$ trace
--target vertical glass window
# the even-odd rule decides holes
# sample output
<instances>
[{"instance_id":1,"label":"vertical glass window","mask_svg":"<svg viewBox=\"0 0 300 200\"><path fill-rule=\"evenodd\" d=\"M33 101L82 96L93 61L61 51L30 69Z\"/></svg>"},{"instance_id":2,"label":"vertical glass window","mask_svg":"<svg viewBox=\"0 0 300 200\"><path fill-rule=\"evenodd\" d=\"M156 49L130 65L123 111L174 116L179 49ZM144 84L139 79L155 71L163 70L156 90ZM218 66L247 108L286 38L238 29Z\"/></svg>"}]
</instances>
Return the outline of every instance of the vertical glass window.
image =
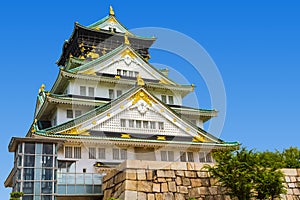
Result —
<instances>
[{"instance_id":1,"label":"vertical glass window","mask_svg":"<svg viewBox=\"0 0 300 200\"><path fill-rule=\"evenodd\" d=\"M133 71L129 71L129 77L133 77Z\"/></svg>"},{"instance_id":2,"label":"vertical glass window","mask_svg":"<svg viewBox=\"0 0 300 200\"><path fill-rule=\"evenodd\" d=\"M71 147L65 147L65 158L72 158L73 156L73 151L72 153L73 148Z\"/></svg>"},{"instance_id":3,"label":"vertical glass window","mask_svg":"<svg viewBox=\"0 0 300 200\"><path fill-rule=\"evenodd\" d=\"M140 120L136 120L136 128L141 128L141 121Z\"/></svg>"},{"instance_id":4,"label":"vertical glass window","mask_svg":"<svg viewBox=\"0 0 300 200\"><path fill-rule=\"evenodd\" d=\"M52 156L53 152L53 144L49 144L45 143L43 145L43 154L51 154Z\"/></svg>"},{"instance_id":5,"label":"vertical glass window","mask_svg":"<svg viewBox=\"0 0 300 200\"><path fill-rule=\"evenodd\" d=\"M22 144L19 144L18 147L18 153L22 153Z\"/></svg>"},{"instance_id":6,"label":"vertical glass window","mask_svg":"<svg viewBox=\"0 0 300 200\"><path fill-rule=\"evenodd\" d=\"M156 129L156 122L151 121L150 124L150 129Z\"/></svg>"},{"instance_id":7,"label":"vertical glass window","mask_svg":"<svg viewBox=\"0 0 300 200\"><path fill-rule=\"evenodd\" d=\"M127 76L127 71L125 70L123 70L123 76Z\"/></svg>"},{"instance_id":8,"label":"vertical glass window","mask_svg":"<svg viewBox=\"0 0 300 200\"><path fill-rule=\"evenodd\" d=\"M24 168L23 171L23 180L34 180L34 168Z\"/></svg>"},{"instance_id":9,"label":"vertical glass window","mask_svg":"<svg viewBox=\"0 0 300 200\"><path fill-rule=\"evenodd\" d=\"M117 97L121 96L122 94L122 90L117 90Z\"/></svg>"},{"instance_id":10,"label":"vertical glass window","mask_svg":"<svg viewBox=\"0 0 300 200\"><path fill-rule=\"evenodd\" d=\"M168 161L174 161L174 152L172 151L168 151Z\"/></svg>"},{"instance_id":11,"label":"vertical glass window","mask_svg":"<svg viewBox=\"0 0 300 200\"><path fill-rule=\"evenodd\" d=\"M121 149L121 158L122 160L126 160L127 158L127 149Z\"/></svg>"},{"instance_id":12,"label":"vertical glass window","mask_svg":"<svg viewBox=\"0 0 300 200\"><path fill-rule=\"evenodd\" d=\"M126 127L126 120L125 119L121 119L120 122L121 127Z\"/></svg>"},{"instance_id":13,"label":"vertical glass window","mask_svg":"<svg viewBox=\"0 0 300 200\"><path fill-rule=\"evenodd\" d=\"M67 110L67 118L73 118L73 110Z\"/></svg>"},{"instance_id":14,"label":"vertical glass window","mask_svg":"<svg viewBox=\"0 0 300 200\"><path fill-rule=\"evenodd\" d=\"M98 148L98 159L105 159L106 157L105 152L105 148Z\"/></svg>"},{"instance_id":15,"label":"vertical glass window","mask_svg":"<svg viewBox=\"0 0 300 200\"><path fill-rule=\"evenodd\" d=\"M166 95L161 95L161 98L163 103L167 103Z\"/></svg>"},{"instance_id":16,"label":"vertical glass window","mask_svg":"<svg viewBox=\"0 0 300 200\"><path fill-rule=\"evenodd\" d=\"M148 129L149 127L149 122L147 121L143 121L143 127L144 129Z\"/></svg>"},{"instance_id":17,"label":"vertical glass window","mask_svg":"<svg viewBox=\"0 0 300 200\"><path fill-rule=\"evenodd\" d=\"M188 160L188 162L194 162L194 156L193 152L187 152Z\"/></svg>"},{"instance_id":18,"label":"vertical glass window","mask_svg":"<svg viewBox=\"0 0 300 200\"><path fill-rule=\"evenodd\" d=\"M199 162L205 162L205 153L203 152L199 152Z\"/></svg>"},{"instance_id":19,"label":"vertical glass window","mask_svg":"<svg viewBox=\"0 0 300 200\"><path fill-rule=\"evenodd\" d=\"M113 149L113 160L119 160L120 158L119 153L119 149Z\"/></svg>"},{"instance_id":20,"label":"vertical glass window","mask_svg":"<svg viewBox=\"0 0 300 200\"><path fill-rule=\"evenodd\" d=\"M119 69L117 69L117 75L121 75L121 70Z\"/></svg>"},{"instance_id":21,"label":"vertical glass window","mask_svg":"<svg viewBox=\"0 0 300 200\"><path fill-rule=\"evenodd\" d=\"M75 110L75 118L76 118L82 115L82 111L80 110Z\"/></svg>"},{"instance_id":22,"label":"vertical glass window","mask_svg":"<svg viewBox=\"0 0 300 200\"><path fill-rule=\"evenodd\" d=\"M74 158L76 158L80 159L81 157L81 147L74 147Z\"/></svg>"},{"instance_id":23,"label":"vertical glass window","mask_svg":"<svg viewBox=\"0 0 300 200\"><path fill-rule=\"evenodd\" d=\"M129 120L129 127L132 128L134 127L134 120Z\"/></svg>"},{"instance_id":24,"label":"vertical glass window","mask_svg":"<svg viewBox=\"0 0 300 200\"><path fill-rule=\"evenodd\" d=\"M94 87L88 87L88 96L93 97L95 96L95 91Z\"/></svg>"},{"instance_id":25,"label":"vertical glass window","mask_svg":"<svg viewBox=\"0 0 300 200\"><path fill-rule=\"evenodd\" d=\"M25 154L35 154L35 143L25 143Z\"/></svg>"},{"instance_id":26,"label":"vertical glass window","mask_svg":"<svg viewBox=\"0 0 300 200\"><path fill-rule=\"evenodd\" d=\"M31 155L25 155L24 158L24 167L34 167L35 163L35 156L34 155L30 156Z\"/></svg>"},{"instance_id":27,"label":"vertical glass window","mask_svg":"<svg viewBox=\"0 0 300 200\"><path fill-rule=\"evenodd\" d=\"M180 152L180 161L182 162L186 162L186 152Z\"/></svg>"},{"instance_id":28,"label":"vertical glass window","mask_svg":"<svg viewBox=\"0 0 300 200\"><path fill-rule=\"evenodd\" d=\"M80 86L80 95L82 96L86 96L86 87L84 86Z\"/></svg>"},{"instance_id":29,"label":"vertical glass window","mask_svg":"<svg viewBox=\"0 0 300 200\"><path fill-rule=\"evenodd\" d=\"M212 162L212 157L210 153L207 153L206 156L206 162Z\"/></svg>"},{"instance_id":30,"label":"vertical glass window","mask_svg":"<svg viewBox=\"0 0 300 200\"><path fill-rule=\"evenodd\" d=\"M43 156L42 159L42 166L45 167L53 167L53 156Z\"/></svg>"},{"instance_id":31,"label":"vertical glass window","mask_svg":"<svg viewBox=\"0 0 300 200\"><path fill-rule=\"evenodd\" d=\"M161 151L161 161L167 161L168 160L167 157L167 152L165 151Z\"/></svg>"},{"instance_id":32,"label":"vertical glass window","mask_svg":"<svg viewBox=\"0 0 300 200\"><path fill-rule=\"evenodd\" d=\"M168 96L169 104L173 105L174 103L174 101L173 96Z\"/></svg>"},{"instance_id":33,"label":"vertical glass window","mask_svg":"<svg viewBox=\"0 0 300 200\"><path fill-rule=\"evenodd\" d=\"M158 122L158 126L159 130L164 130L164 123L162 122Z\"/></svg>"},{"instance_id":34,"label":"vertical glass window","mask_svg":"<svg viewBox=\"0 0 300 200\"><path fill-rule=\"evenodd\" d=\"M33 194L34 190L34 182L23 182L23 193L28 194ZM24 200L25 195L22 199Z\"/></svg>"},{"instance_id":35,"label":"vertical glass window","mask_svg":"<svg viewBox=\"0 0 300 200\"><path fill-rule=\"evenodd\" d=\"M92 147L90 147L89 150L89 159L96 159L96 148Z\"/></svg>"},{"instance_id":36,"label":"vertical glass window","mask_svg":"<svg viewBox=\"0 0 300 200\"><path fill-rule=\"evenodd\" d=\"M113 89L109 89L109 97L110 99L114 99L114 90Z\"/></svg>"},{"instance_id":37,"label":"vertical glass window","mask_svg":"<svg viewBox=\"0 0 300 200\"><path fill-rule=\"evenodd\" d=\"M53 170L51 169L47 169L43 168L42 171L42 180L52 180L53 178L53 172L52 174Z\"/></svg>"}]
</instances>

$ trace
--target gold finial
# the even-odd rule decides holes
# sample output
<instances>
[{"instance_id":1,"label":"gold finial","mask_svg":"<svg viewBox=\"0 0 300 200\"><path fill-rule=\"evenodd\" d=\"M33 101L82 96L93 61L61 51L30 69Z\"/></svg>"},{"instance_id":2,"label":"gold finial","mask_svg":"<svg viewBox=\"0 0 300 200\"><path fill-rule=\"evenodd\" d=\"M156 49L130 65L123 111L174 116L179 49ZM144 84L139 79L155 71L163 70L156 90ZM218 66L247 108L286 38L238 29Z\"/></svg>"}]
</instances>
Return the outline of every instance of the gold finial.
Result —
<instances>
[{"instance_id":1,"label":"gold finial","mask_svg":"<svg viewBox=\"0 0 300 200\"><path fill-rule=\"evenodd\" d=\"M110 4L110 9L109 14L112 16L116 15L115 14L112 6Z\"/></svg>"},{"instance_id":2,"label":"gold finial","mask_svg":"<svg viewBox=\"0 0 300 200\"><path fill-rule=\"evenodd\" d=\"M130 45L130 40L129 42L128 35L129 35L128 30L126 33L125 31L124 38L124 42L126 45Z\"/></svg>"},{"instance_id":3,"label":"gold finial","mask_svg":"<svg viewBox=\"0 0 300 200\"><path fill-rule=\"evenodd\" d=\"M144 86L145 84L143 79L142 79L140 74L138 74L137 77L137 84L140 86Z\"/></svg>"},{"instance_id":4,"label":"gold finial","mask_svg":"<svg viewBox=\"0 0 300 200\"><path fill-rule=\"evenodd\" d=\"M45 84L42 84L39 90L39 95L40 93L45 91Z\"/></svg>"}]
</instances>

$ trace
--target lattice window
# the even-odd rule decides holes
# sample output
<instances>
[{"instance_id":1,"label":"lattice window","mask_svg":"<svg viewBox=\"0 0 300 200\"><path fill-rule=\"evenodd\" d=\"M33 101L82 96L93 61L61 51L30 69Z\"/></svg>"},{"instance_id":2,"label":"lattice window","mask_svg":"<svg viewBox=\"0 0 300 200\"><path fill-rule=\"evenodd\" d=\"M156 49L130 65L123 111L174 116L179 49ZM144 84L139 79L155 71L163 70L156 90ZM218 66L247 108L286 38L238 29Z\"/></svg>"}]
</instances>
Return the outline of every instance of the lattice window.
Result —
<instances>
[{"instance_id":1,"label":"lattice window","mask_svg":"<svg viewBox=\"0 0 300 200\"><path fill-rule=\"evenodd\" d=\"M86 87L84 86L80 86L80 95L82 96L86 96Z\"/></svg>"},{"instance_id":2,"label":"lattice window","mask_svg":"<svg viewBox=\"0 0 300 200\"><path fill-rule=\"evenodd\" d=\"M65 149L65 158L73 158L73 148L71 147L66 146Z\"/></svg>"},{"instance_id":3,"label":"lattice window","mask_svg":"<svg viewBox=\"0 0 300 200\"><path fill-rule=\"evenodd\" d=\"M80 159L81 157L81 147L74 147L74 158L76 158Z\"/></svg>"},{"instance_id":4,"label":"lattice window","mask_svg":"<svg viewBox=\"0 0 300 200\"><path fill-rule=\"evenodd\" d=\"M194 156L193 152L187 152L188 160L188 162L194 162Z\"/></svg>"},{"instance_id":5,"label":"lattice window","mask_svg":"<svg viewBox=\"0 0 300 200\"><path fill-rule=\"evenodd\" d=\"M106 153L105 148L98 148L98 159L106 159Z\"/></svg>"},{"instance_id":6,"label":"lattice window","mask_svg":"<svg viewBox=\"0 0 300 200\"><path fill-rule=\"evenodd\" d=\"M89 159L96 159L96 148L92 147L90 147L89 150Z\"/></svg>"}]
</instances>

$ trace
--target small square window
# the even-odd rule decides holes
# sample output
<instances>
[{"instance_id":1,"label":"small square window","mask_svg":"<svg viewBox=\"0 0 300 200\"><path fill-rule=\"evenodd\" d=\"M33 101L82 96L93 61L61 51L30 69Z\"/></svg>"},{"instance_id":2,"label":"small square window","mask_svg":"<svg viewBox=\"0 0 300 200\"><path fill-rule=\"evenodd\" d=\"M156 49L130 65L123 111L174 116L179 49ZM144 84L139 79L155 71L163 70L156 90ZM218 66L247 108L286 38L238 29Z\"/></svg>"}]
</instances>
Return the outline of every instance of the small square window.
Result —
<instances>
[{"instance_id":1,"label":"small square window","mask_svg":"<svg viewBox=\"0 0 300 200\"><path fill-rule=\"evenodd\" d=\"M86 87L84 86L80 86L80 95L82 96L86 96Z\"/></svg>"},{"instance_id":2,"label":"small square window","mask_svg":"<svg viewBox=\"0 0 300 200\"><path fill-rule=\"evenodd\" d=\"M167 103L167 100L166 95L161 95L161 99L163 103Z\"/></svg>"},{"instance_id":3,"label":"small square window","mask_svg":"<svg viewBox=\"0 0 300 200\"><path fill-rule=\"evenodd\" d=\"M106 155L105 148L98 148L98 159L105 159L106 157Z\"/></svg>"},{"instance_id":4,"label":"small square window","mask_svg":"<svg viewBox=\"0 0 300 200\"><path fill-rule=\"evenodd\" d=\"M67 110L67 118L73 118L73 110Z\"/></svg>"},{"instance_id":5,"label":"small square window","mask_svg":"<svg viewBox=\"0 0 300 200\"><path fill-rule=\"evenodd\" d=\"M159 130L164 130L164 123L162 122L158 122L158 126Z\"/></svg>"},{"instance_id":6,"label":"small square window","mask_svg":"<svg viewBox=\"0 0 300 200\"><path fill-rule=\"evenodd\" d=\"M151 121L150 124L150 129L156 129L156 122Z\"/></svg>"},{"instance_id":7,"label":"small square window","mask_svg":"<svg viewBox=\"0 0 300 200\"><path fill-rule=\"evenodd\" d=\"M87 169L85 168L83 168L83 173L86 173Z\"/></svg>"},{"instance_id":8,"label":"small square window","mask_svg":"<svg viewBox=\"0 0 300 200\"><path fill-rule=\"evenodd\" d=\"M173 96L168 96L169 103L167 103L173 105L174 103L174 101Z\"/></svg>"},{"instance_id":9,"label":"small square window","mask_svg":"<svg viewBox=\"0 0 300 200\"><path fill-rule=\"evenodd\" d=\"M93 97L95 96L95 88L93 87L89 87L88 90L88 96Z\"/></svg>"}]
</instances>

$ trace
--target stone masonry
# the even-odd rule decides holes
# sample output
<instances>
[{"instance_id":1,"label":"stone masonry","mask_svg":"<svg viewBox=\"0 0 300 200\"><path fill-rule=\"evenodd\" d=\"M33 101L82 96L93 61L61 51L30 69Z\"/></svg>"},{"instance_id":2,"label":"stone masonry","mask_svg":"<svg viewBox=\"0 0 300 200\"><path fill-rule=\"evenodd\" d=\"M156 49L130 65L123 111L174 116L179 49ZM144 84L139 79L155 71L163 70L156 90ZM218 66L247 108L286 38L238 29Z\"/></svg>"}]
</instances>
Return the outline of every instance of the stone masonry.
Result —
<instances>
[{"instance_id":1,"label":"stone masonry","mask_svg":"<svg viewBox=\"0 0 300 200\"><path fill-rule=\"evenodd\" d=\"M224 195L224 188L220 187L213 178L210 177L208 171L204 169L203 170L204 164L200 163L178 162L162 162L150 161L128 160L119 165L114 171L107 174L103 179L103 188L104 196L103 200L107 200L111 197L118 198L122 200L186 200L190 198L195 198L201 200L207 199L212 200L229 200L230 196ZM300 200L300 169L284 169L287 191L287 195L282 195L282 199L291 200Z\"/></svg>"}]
</instances>

